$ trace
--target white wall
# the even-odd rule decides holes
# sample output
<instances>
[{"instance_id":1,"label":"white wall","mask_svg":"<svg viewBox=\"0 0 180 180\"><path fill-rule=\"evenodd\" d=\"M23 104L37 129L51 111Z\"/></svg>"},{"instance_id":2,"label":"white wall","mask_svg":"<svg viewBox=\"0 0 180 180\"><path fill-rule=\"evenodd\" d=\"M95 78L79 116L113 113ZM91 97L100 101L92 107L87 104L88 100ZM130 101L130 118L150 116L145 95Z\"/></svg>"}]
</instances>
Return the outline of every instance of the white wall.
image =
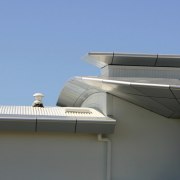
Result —
<instances>
[{"instance_id":1,"label":"white wall","mask_svg":"<svg viewBox=\"0 0 180 180\"><path fill-rule=\"evenodd\" d=\"M169 119L151 112L132 104L117 98L113 96L113 112L114 118L118 119L115 133L112 137L113 143L113 158L112 162L113 180L180 180L180 120L173 119Z\"/></svg>"},{"instance_id":2,"label":"white wall","mask_svg":"<svg viewBox=\"0 0 180 180\"><path fill-rule=\"evenodd\" d=\"M104 143L98 142L96 136L88 135L61 134L61 133L56 134L50 133L51 134L41 133L37 134L33 133L0 133L0 180L60 180L103 180L105 168L104 161L105 152Z\"/></svg>"},{"instance_id":3,"label":"white wall","mask_svg":"<svg viewBox=\"0 0 180 180\"><path fill-rule=\"evenodd\" d=\"M106 145L102 142L98 142L96 135L82 134L44 133L4 133L0 132L0 179L5 180L22 180L20 179L32 180L104 180L106 172ZM109 136L112 140L112 180L180 180L180 120L170 119L163 117L144 109L115 97L112 97L113 116L117 121L116 129L114 134Z\"/></svg>"}]
</instances>

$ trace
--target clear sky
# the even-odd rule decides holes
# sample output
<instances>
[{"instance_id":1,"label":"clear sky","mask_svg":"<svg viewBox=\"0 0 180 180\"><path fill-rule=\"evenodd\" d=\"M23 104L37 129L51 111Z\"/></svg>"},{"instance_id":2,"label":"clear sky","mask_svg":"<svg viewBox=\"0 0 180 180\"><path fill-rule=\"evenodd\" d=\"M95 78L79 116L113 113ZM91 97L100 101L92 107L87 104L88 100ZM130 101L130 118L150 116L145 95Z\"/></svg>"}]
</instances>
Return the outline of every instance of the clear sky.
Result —
<instances>
[{"instance_id":1,"label":"clear sky","mask_svg":"<svg viewBox=\"0 0 180 180\"><path fill-rule=\"evenodd\" d=\"M32 93L41 92L45 94L44 102L46 106L55 106L60 91L66 81L74 76L85 75L98 75L100 70L84 62L82 57L88 52L93 51L99 51L139 53L151 53L180 54L180 0L82 0L0 0L0 83L0 105L31 105L33 101Z\"/></svg>"}]
</instances>

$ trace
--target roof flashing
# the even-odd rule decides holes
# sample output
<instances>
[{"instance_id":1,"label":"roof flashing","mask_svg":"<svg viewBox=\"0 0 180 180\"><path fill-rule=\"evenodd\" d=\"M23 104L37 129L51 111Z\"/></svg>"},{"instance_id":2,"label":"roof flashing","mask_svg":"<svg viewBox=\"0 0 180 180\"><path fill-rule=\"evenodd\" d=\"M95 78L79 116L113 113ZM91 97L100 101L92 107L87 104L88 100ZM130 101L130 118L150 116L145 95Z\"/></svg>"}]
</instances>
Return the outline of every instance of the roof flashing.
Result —
<instances>
[{"instance_id":1,"label":"roof flashing","mask_svg":"<svg viewBox=\"0 0 180 180\"><path fill-rule=\"evenodd\" d=\"M127 53L121 53L111 52L113 53L107 52L89 52L87 56L85 56L85 60L94 65L100 68L102 68L105 66L109 65L128 66L143 66L162 67L180 67L180 55L173 55L153 54L147 54Z\"/></svg>"}]
</instances>

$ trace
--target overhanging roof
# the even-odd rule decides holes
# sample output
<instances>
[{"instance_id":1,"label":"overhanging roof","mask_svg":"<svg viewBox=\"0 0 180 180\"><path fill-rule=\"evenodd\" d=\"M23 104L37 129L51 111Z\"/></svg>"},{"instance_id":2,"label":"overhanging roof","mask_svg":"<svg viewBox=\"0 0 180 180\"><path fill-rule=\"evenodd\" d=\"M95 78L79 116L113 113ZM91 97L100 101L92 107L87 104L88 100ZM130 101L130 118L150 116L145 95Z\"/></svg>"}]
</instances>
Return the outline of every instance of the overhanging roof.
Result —
<instances>
[{"instance_id":1,"label":"overhanging roof","mask_svg":"<svg viewBox=\"0 0 180 180\"><path fill-rule=\"evenodd\" d=\"M171 55L151 54L137 54L125 53L103 52L91 52L86 55L85 60L94 65L100 68L103 68L104 66L111 65L115 65L134 66L143 66L162 67L180 67L180 55Z\"/></svg>"},{"instance_id":2,"label":"overhanging roof","mask_svg":"<svg viewBox=\"0 0 180 180\"><path fill-rule=\"evenodd\" d=\"M104 134L113 133L116 121L116 120L110 118L105 116L99 112L91 108L78 108L70 107L66 108L60 107L47 107L43 108L27 106L0 106L0 131L38 131L36 132L44 131L61 132L84 133L100 133Z\"/></svg>"},{"instance_id":3,"label":"overhanging roof","mask_svg":"<svg viewBox=\"0 0 180 180\"><path fill-rule=\"evenodd\" d=\"M76 77L67 83L61 93L58 100L57 105L63 106L67 106L71 105L74 106L78 106L83 103L86 98L92 94L88 92L103 92L107 92L130 102L137 105L164 116L170 118L180 118L180 81L176 79L171 79L149 78L145 78L142 83L142 78L127 78L115 77L117 78L111 77ZM68 94L72 96L72 99L65 98Z\"/></svg>"}]
</instances>

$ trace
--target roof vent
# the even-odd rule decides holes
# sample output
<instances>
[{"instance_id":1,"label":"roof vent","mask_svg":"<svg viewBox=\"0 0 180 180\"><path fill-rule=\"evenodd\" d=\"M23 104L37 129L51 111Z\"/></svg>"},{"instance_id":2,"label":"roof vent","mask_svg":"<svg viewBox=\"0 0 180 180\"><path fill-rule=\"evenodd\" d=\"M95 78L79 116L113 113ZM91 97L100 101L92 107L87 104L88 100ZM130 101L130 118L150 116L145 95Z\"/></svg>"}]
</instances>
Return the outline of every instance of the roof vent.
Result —
<instances>
[{"instance_id":1,"label":"roof vent","mask_svg":"<svg viewBox=\"0 0 180 180\"><path fill-rule=\"evenodd\" d=\"M65 108L65 113L73 113L86 114L92 114L92 112L88 109L84 109L80 108L82 109L78 108L80 109L74 108L67 108L66 110Z\"/></svg>"},{"instance_id":2,"label":"roof vent","mask_svg":"<svg viewBox=\"0 0 180 180\"><path fill-rule=\"evenodd\" d=\"M43 103L42 102L42 98L45 96L41 93L37 93L33 94L33 95L35 99L32 105L34 107L44 107Z\"/></svg>"}]
</instances>

